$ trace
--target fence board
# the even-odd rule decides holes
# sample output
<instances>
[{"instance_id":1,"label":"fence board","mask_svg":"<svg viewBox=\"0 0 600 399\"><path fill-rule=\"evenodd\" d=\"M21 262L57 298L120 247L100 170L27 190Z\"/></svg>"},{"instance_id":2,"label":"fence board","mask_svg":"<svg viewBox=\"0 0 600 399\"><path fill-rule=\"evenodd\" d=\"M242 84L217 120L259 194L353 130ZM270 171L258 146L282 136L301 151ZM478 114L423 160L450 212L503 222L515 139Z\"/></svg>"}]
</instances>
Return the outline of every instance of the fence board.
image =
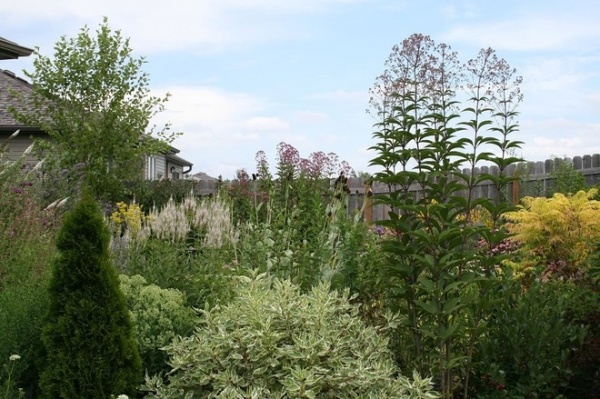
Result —
<instances>
[{"instance_id":1,"label":"fence board","mask_svg":"<svg viewBox=\"0 0 600 399\"><path fill-rule=\"evenodd\" d=\"M520 175L520 181L516 184L510 183L507 188L506 197L511 199L515 202L525 195L544 196L554 188L554 180L551 175L554 167L564 161L558 158L535 162L523 162L509 166L505 172L506 176ZM565 161L573 163L574 169L582 173L588 185L598 185L600 181L600 154L575 156ZM361 178L349 178L347 183L350 190L347 209L350 215L362 209L365 199L365 193L367 189L366 182ZM388 218L389 207L380 204L369 206L364 211L369 214L364 216L365 220L374 222ZM195 194L203 196L216 193L219 182L215 180L199 180L195 186ZM487 180L480 183L474 192L474 198L496 198L497 190L491 182ZM491 174L497 176L499 171L497 166L484 166L476 168L476 173ZM389 192L387 185L375 182L370 188L374 195ZM415 186L410 189L418 195L419 189ZM470 169L463 169L463 173L470 174ZM466 197L466 191L460 194ZM235 182L223 184L235 184ZM331 182L333 187L334 178Z\"/></svg>"}]
</instances>

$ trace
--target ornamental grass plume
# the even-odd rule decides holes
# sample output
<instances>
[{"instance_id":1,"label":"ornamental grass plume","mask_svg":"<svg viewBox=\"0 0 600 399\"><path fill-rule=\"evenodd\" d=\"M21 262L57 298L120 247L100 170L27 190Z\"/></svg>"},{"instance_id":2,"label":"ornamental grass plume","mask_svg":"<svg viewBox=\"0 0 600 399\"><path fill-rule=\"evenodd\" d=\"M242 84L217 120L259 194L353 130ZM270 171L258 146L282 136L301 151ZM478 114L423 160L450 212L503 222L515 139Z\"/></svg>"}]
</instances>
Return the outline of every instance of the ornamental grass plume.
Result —
<instances>
[{"instance_id":1,"label":"ornamental grass plume","mask_svg":"<svg viewBox=\"0 0 600 399\"><path fill-rule=\"evenodd\" d=\"M205 231L205 236L203 241L203 245L210 248L221 248L227 241L235 245L239 238L239 233L233 224L231 216L231 211L228 203L222 197L218 196L213 199L200 202L199 206L195 209L193 222L193 226L198 229Z\"/></svg>"},{"instance_id":2,"label":"ornamental grass plume","mask_svg":"<svg viewBox=\"0 0 600 399\"><path fill-rule=\"evenodd\" d=\"M191 230L191 226L183 206L176 204L172 198L170 198L166 205L160 210L154 209L151 211L146 225L150 228L151 235L159 239L171 240L172 242L184 240Z\"/></svg>"},{"instance_id":3,"label":"ornamental grass plume","mask_svg":"<svg viewBox=\"0 0 600 399\"><path fill-rule=\"evenodd\" d=\"M110 221L113 226L113 231L117 231L118 227L120 241L136 240L143 243L150 237L173 242L181 242L193 237L201 237L201 245L210 248L220 248L228 243L235 245L239 239L239 232L232 220L230 207L226 200L218 196L214 198L201 200L190 193L179 205L171 198L162 209L153 208L147 217L143 216L140 207L133 203L128 206L123 203L117 204L118 210L111 215ZM112 234L115 239L116 234Z\"/></svg>"}]
</instances>

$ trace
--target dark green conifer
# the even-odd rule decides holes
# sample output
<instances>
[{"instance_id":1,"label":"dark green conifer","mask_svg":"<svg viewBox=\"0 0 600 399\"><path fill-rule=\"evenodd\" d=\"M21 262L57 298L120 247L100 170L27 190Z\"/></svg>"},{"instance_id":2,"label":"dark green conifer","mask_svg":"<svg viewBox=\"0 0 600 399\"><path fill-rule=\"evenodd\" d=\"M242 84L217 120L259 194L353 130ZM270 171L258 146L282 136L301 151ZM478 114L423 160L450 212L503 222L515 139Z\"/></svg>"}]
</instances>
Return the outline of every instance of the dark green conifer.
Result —
<instances>
[{"instance_id":1,"label":"dark green conifer","mask_svg":"<svg viewBox=\"0 0 600 399\"><path fill-rule=\"evenodd\" d=\"M65 218L57 239L59 255L54 261L50 290L50 309L42 334L45 353L40 381L40 387L44 397L67 399L105 399L122 394L132 395L141 381L141 364L125 300L119 288L118 274L110 262L108 248L110 235L97 204L91 196L84 195Z\"/></svg>"}]
</instances>

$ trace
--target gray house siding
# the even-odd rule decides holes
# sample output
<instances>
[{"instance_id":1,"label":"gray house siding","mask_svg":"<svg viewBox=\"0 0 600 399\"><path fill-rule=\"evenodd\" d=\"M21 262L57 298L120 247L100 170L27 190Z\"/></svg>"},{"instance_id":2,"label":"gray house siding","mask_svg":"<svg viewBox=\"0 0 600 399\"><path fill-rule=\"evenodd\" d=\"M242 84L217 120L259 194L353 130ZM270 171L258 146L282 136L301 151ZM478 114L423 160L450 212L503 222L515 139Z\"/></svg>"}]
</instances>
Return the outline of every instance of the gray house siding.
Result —
<instances>
[{"instance_id":1,"label":"gray house siding","mask_svg":"<svg viewBox=\"0 0 600 399\"><path fill-rule=\"evenodd\" d=\"M165 171L166 169L166 162L164 154L154 154L146 157L145 166L145 178L148 180L158 180L166 177Z\"/></svg>"},{"instance_id":2,"label":"gray house siding","mask_svg":"<svg viewBox=\"0 0 600 399\"><path fill-rule=\"evenodd\" d=\"M12 162L18 160L23 154L33 143L37 139L43 139L44 137L38 133L24 132L19 132L18 135L8 139L12 133L8 134L0 134L0 146L6 145L0 155L0 159L3 161ZM25 159L25 163L32 166L39 162L39 159L30 152Z\"/></svg>"},{"instance_id":3,"label":"gray house siding","mask_svg":"<svg viewBox=\"0 0 600 399\"><path fill-rule=\"evenodd\" d=\"M149 180L171 179L175 180L183 178L188 174L191 164L187 163L183 165L175 160L172 160L170 155L160 154L159 154L146 157L144 172L145 178Z\"/></svg>"}]
</instances>

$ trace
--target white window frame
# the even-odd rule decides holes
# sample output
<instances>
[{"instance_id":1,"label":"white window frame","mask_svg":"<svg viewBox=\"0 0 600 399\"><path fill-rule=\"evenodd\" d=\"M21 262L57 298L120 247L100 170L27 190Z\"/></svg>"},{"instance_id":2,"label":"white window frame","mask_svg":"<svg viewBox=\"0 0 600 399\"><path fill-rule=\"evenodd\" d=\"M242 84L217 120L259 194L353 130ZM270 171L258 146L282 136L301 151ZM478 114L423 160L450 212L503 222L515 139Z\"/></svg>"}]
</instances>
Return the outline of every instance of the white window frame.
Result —
<instances>
[{"instance_id":1,"label":"white window frame","mask_svg":"<svg viewBox=\"0 0 600 399\"><path fill-rule=\"evenodd\" d=\"M155 157L151 155L149 157L148 155L147 175L148 180L155 180L155 170L156 166Z\"/></svg>"}]
</instances>

